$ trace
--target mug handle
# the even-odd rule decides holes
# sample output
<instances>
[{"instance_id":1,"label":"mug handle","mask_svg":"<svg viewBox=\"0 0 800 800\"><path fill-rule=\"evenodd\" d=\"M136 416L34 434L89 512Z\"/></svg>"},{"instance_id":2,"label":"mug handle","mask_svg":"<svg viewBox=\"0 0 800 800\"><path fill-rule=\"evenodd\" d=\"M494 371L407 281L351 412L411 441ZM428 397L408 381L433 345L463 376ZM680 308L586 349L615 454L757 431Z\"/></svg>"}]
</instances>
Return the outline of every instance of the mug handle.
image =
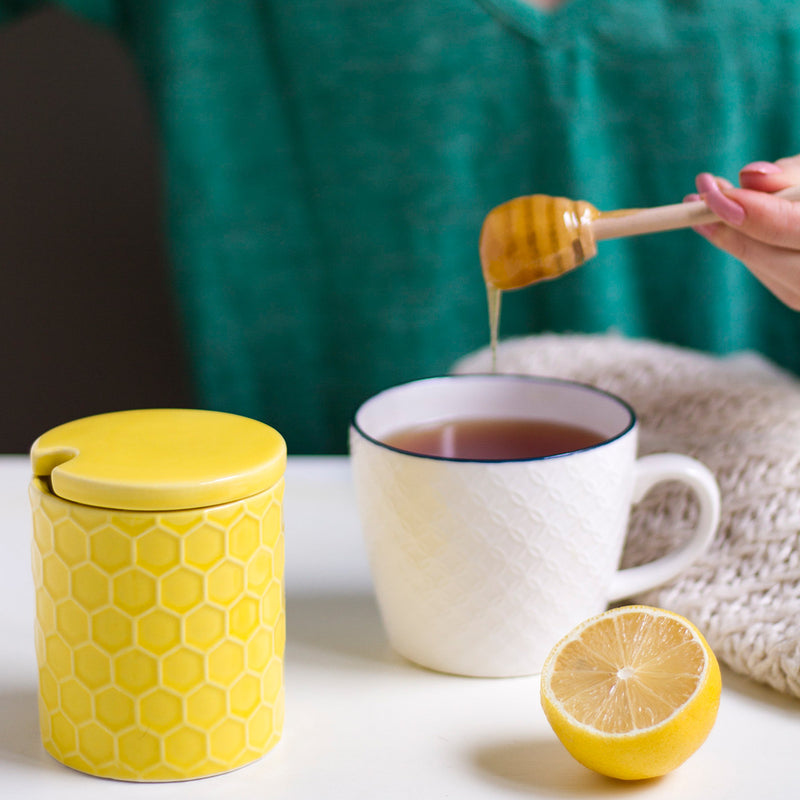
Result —
<instances>
[{"instance_id":1,"label":"mug handle","mask_svg":"<svg viewBox=\"0 0 800 800\"><path fill-rule=\"evenodd\" d=\"M720 515L720 491L713 473L703 464L688 456L671 453L663 453L645 456L637 460L632 501L636 504L656 484L674 479L687 485L695 492L700 506L698 521L692 536L678 548L655 560L638 566L618 570L612 580L609 596L611 602L627 598L665 583L691 565L710 545L716 532Z\"/></svg>"}]
</instances>

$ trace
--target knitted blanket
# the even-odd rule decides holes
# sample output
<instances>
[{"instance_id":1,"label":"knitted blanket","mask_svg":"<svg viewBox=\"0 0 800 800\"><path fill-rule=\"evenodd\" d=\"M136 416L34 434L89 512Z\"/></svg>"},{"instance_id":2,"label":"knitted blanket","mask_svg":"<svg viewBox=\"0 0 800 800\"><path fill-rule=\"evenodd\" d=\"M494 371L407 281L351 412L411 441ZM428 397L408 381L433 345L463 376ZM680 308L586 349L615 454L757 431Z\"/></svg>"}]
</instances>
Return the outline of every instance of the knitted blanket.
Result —
<instances>
[{"instance_id":1,"label":"knitted blanket","mask_svg":"<svg viewBox=\"0 0 800 800\"><path fill-rule=\"evenodd\" d=\"M733 670L800 698L800 382L754 354L722 358L646 340L632 340L613 335L543 335L506 340L498 346L498 372L524 373L574 379L603 388L627 400L635 408L640 424L640 454L667 451L689 454L706 464L716 475L722 495L721 523L711 549L679 578L634 600L676 611L694 621L720 659ZM696 506L689 491L672 482L656 487L634 508L623 563L626 567L660 556L688 534L696 515ZM492 362L488 348L466 356L455 365L455 372L489 372Z\"/></svg>"}]
</instances>

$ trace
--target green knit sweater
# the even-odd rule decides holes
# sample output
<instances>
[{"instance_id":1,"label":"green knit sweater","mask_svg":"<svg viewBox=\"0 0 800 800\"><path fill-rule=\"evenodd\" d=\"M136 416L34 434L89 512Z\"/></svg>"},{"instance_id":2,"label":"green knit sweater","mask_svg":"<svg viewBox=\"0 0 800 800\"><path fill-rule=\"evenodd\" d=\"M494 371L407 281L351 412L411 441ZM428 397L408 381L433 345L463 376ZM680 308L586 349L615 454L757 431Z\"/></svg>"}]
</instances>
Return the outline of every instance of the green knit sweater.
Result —
<instances>
[{"instance_id":1,"label":"green knit sweater","mask_svg":"<svg viewBox=\"0 0 800 800\"><path fill-rule=\"evenodd\" d=\"M518 195L539 192L589 200L602 209L673 203L692 190L695 173L706 170L735 179L740 165L800 152L800 4L791 0L571 0L554 13L540 12L518 0L70 0L62 5L113 30L129 48L147 84L161 134L173 276L200 405L260 418L285 433L291 453L342 452L350 415L361 400L387 385L445 371L456 358L488 342L486 302L476 247L481 222L492 206ZM501 337L542 330L593 332L611 329L719 352L753 348L800 372L800 318L769 295L740 265L688 230L600 244L596 259L560 280L505 295ZM0 1L8 15L27 4Z\"/></svg>"}]
</instances>

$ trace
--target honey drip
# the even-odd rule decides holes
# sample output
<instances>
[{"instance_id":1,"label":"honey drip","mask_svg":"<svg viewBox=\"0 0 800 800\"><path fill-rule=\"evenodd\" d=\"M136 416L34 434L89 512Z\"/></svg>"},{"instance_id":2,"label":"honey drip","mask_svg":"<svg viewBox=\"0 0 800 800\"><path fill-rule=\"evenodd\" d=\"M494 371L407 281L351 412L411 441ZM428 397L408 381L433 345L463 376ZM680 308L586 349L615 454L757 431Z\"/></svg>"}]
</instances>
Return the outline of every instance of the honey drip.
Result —
<instances>
[{"instance_id":1,"label":"honey drip","mask_svg":"<svg viewBox=\"0 0 800 800\"><path fill-rule=\"evenodd\" d=\"M487 292L490 333L492 372L497 372L497 351L502 291L521 288L542 280L555 278L580 265L596 254L596 246L591 230L591 222L601 214L590 203L543 195L532 195L513 199L491 210L484 221L481 232L479 246L481 264Z\"/></svg>"},{"instance_id":2,"label":"honey drip","mask_svg":"<svg viewBox=\"0 0 800 800\"><path fill-rule=\"evenodd\" d=\"M487 296L489 316L491 359L491 369L492 373L497 373L497 351L502 292L501 290L491 285L487 284Z\"/></svg>"}]
</instances>

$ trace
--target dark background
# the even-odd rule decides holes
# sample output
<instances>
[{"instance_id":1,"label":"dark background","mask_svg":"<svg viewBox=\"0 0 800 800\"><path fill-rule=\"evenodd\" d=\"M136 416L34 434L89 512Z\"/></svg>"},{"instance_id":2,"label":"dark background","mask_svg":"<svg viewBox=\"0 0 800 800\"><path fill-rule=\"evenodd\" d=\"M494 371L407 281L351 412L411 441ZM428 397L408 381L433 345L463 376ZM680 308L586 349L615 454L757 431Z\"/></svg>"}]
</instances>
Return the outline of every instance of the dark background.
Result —
<instances>
[{"instance_id":1,"label":"dark background","mask_svg":"<svg viewBox=\"0 0 800 800\"><path fill-rule=\"evenodd\" d=\"M126 408L191 405L185 362L170 294L162 221L157 139L143 87L133 64L123 47L107 33L56 10L47 10L0 27L0 415L0 453L26 453L34 439L50 427L85 415Z\"/></svg>"}]
</instances>

